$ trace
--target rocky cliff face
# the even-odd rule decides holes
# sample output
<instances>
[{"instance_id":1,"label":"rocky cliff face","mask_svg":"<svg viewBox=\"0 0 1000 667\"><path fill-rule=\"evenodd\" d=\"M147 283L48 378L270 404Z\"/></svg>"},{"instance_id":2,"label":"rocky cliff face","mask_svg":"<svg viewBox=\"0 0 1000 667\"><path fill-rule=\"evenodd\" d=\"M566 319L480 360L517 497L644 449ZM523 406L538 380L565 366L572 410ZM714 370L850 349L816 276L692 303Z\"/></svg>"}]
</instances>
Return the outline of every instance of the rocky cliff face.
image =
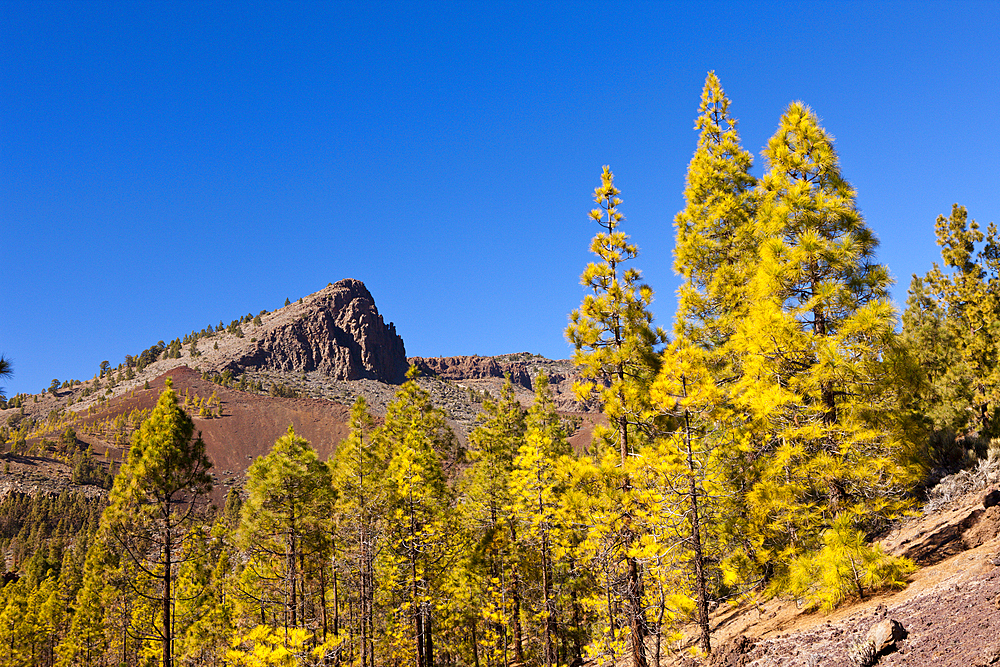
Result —
<instances>
[{"instance_id":1,"label":"rocky cliff face","mask_svg":"<svg viewBox=\"0 0 1000 667\"><path fill-rule=\"evenodd\" d=\"M361 281L346 278L308 297L308 301L294 310L295 318L276 322L258 333L255 340L243 353L227 365L238 371L270 369L281 371L307 372L318 371L336 380L370 379L393 384L403 382L408 365L403 341L396 331L393 323L385 324L370 293Z\"/></svg>"},{"instance_id":2,"label":"rocky cliff face","mask_svg":"<svg viewBox=\"0 0 1000 667\"><path fill-rule=\"evenodd\" d=\"M512 383L529 390L533 388L529 370L524 363L500 360L494 357L466 356L428 358L414 357L409 359L410 363L416 366L423 375L456 381L470 379L503 378L509 373ZM563 378L549 378L555 382Z\"/></svg>"},{"instance_id":3,"label":"rocky cliff face","mask_svg":"<svg viewBox=\"0 0 1000 667\"><path fill-rule=\"evenodd\" d=\"M530 391L534 391L533 380L540 370L544 370L551 385L560 385L575 378L575 370L570 362L566 360L553 361L525 353L492 357L472 356L434 357L435 358L410 357L409 363L415 365L423 375L456 381L496 378L502 379L509 375L512 383Z\"/></svg>"}]
</instances>

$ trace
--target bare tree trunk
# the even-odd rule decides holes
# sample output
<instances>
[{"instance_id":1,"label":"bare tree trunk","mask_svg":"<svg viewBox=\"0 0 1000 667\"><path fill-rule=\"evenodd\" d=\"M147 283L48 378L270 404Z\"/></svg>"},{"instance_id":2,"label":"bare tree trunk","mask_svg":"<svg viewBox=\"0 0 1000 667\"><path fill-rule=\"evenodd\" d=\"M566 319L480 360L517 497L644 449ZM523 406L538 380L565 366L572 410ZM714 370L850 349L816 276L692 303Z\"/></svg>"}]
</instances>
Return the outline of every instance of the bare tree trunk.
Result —
<instances>
[{"instance_id":1,"label":"bare tree trunk","mask_svg":"<svg viewBox=\"0 0 1000 667\"><path fill-rule=\"evenodd\" d=\"M172 667L172 647L171 608L171 539L168 515L167 520L167 527L164 533L164 581L162 601L162 632L163 636L162 667Z\"/></svg>"},{"instance_id":2,"label":"bare tree trunk","mask_svg":"<svg viewBox=\"0 0 1000 667\"><path fill-rule=\"evenodd\" d=\"M424 651L425 663L425 667L434 667L434 651L432 614L429 605L424 605L421 612L425 615L424 628L424 638L425 647Z\"/></svg>"},{"instance_id":3,"label":"bare tree trunk","mask_svg":"<svg viewBox=\"0 0 1000 667\"><path fill-rule=\"evenodd\" d=\"M512 594L513 608L512 618L515 658L515 662L520 665L524 663L523 642L521 622L520 618L521 614L521 600L519 586L519 578L515 572L512 578L513 586Z\"/></svg>"},{"instance_id":4,"label":"bare tree trunk","mask_svg":"<svg viewBox=\"0 0 1000 667\"><path fill-rule=\"evenodd\" d=\"M691 536L695 575L695 586L697 594L698 622L700 633L699 645L702 651L708 655L711 651L710 630L708 614L707 589L704 567L704 559L700 533L700 522L697 487L693 467L693 459L690 438L688 438L687 449L687 455L689 471L689 494L691 518Z\"/></svg>"},{"instance_id":5,"label":"bare tree trunk","mask_svg":"<svg viewBox=\"0 0 1000 667\"><path fill-rule=\"evenodd\" d=\"M639 572L639 565L636 559L632 557L627 557L627 580L626 601L628 608L628 620L630 628L629 644L632 657L633 667L647 667L647 661L645 647L646 627L644 610L642 604L641 578ZM631 544L631 537L627 544Z\"/></svg>"},{"instance_id":6,"label":"bare tree trunk","mask_svg":"<svg viewBox=\"0 0 1000 667\"><path fill-rule=\"evenodd\" d=\"M694 461L689 411L685 409L684 416L686 456L686 464L688 469L689 485L688 491L691 519L691 537L698 615L698 624L700 632L699 647L706 654L711 653L710 628L708 614L707 587L704 569L704 557L700 534L701 520L699 512L698 491ZM682 377L682 386L685 397L687 396L686 385L686 378Z\"/></svg>"},{"instance_id":7,"label":"bare tree trunk","mask_svg":"<svg viewBox=\"0 0 1000 667\"><path fill-rule=\"evenodd\" d=\"M333 594L334 598L333 603L334 608L333 633L336 636L339 632L340 627L339 604L339 598L338 575L337 571L334 567L333 572Z\"/></svg>"},{"instance_id":8,"label":"bare tree trunk","mask_svg":"<svg viewBox=\"0 0 1000 667\"><path fill-rule=\"evenodd\" d=\"M544 605L546 615L545 626L545 653L546 667L553 667L556 663L554 642L555 628L555 615L552 602L552 593L551 570L547 553L547 541L543 533L542 548L542 570Z\"/></svg>"}]
</instances>

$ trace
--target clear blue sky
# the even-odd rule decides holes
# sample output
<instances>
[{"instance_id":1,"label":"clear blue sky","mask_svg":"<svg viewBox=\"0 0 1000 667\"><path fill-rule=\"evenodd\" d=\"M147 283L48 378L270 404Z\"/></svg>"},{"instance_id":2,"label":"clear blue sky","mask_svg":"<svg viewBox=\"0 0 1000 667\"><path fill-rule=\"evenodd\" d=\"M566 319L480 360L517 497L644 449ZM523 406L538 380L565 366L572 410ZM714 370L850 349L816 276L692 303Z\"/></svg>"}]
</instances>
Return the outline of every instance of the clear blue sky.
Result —
<instances>
[{"instance_id":1,"label":"clear blue sky","mask_svg":"<svg viewBox=\"0 0 1000 667\"><path fill-rule=\"evenodd\" d=\"M610 164L622 193L625 228L642 252L636 264L656 292L657 322L670 328L677 280L672 270L673 216L683 205L684 175L696 141L693 124L706 71L714 68L731 100L745 146L758 157L789 101L801 100L813 107L836 140L844 174L859 191L859 206L882 242L880 257L898 281L893 297L902 305L911 273L923 274L937 257L932 221L959 201L982 223L1000 219L1000 2L904 2L412 3L15 2L2 0L0 12L0 353L13 360L15 375L2 383L9 394L41 391L54 379L89 379L105 358L115 364L157 342L296 299L346 276L364 280L386 320L394 321L410 355L495 354L527 350L558 358L570 355L562 329L585 293L578 283L596 227L587 216L603 164Z\"/></svg>"}]
</instances>

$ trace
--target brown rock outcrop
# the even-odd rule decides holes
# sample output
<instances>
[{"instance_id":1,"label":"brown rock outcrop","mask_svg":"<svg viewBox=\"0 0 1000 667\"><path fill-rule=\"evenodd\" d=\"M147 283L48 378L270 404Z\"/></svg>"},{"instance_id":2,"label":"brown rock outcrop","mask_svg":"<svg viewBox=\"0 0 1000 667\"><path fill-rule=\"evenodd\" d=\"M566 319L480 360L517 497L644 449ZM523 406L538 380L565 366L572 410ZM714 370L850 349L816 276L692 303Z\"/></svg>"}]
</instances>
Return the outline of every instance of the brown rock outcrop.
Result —
<instances>
[{"instance_id":1,"label":"brown rock outcrop","mask_svg":"<svg viewBox=\"0 0 1000 667\"><path fill-rule=\"evenodd\" d=\"M235 370L262 369L301 372L317 371L337 380L371 379L393 384L402 383L408 366L403 341L396 331L393 323L385 324L370 293L361 281L346 278L308 297L309 301L295 320L260 332L257 339L247 350L228 365Z\"/></svg>"},{"instance_id":2,"label":"brown rock outcrop","mask_svg":"<svg viewBox=\"0 0 1000 667\"><path fill-rule=\"evenodd\" d=\"M509 373L512 383L528 390L533 390L533 380L529 369L524 362L512 360L500 360L494 357L471 356L434 357L433 358L413 357L408 361L417 367L422 374L450 380L482 379L487 378L503 378ZM550 384L558 384L566 379L565 375L549 373Z\"/></svg>"}]
</instances>

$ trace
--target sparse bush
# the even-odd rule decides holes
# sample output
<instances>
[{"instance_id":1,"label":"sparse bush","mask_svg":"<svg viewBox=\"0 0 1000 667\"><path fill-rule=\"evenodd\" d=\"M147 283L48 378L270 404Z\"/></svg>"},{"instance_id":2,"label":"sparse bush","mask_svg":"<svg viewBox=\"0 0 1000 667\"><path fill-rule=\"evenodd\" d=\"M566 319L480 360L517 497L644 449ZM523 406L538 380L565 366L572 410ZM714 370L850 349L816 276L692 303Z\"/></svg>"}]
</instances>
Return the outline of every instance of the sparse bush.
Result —
<instances>
[{"instance_id":1,"label":"sparse bush","mask_svg":"<svg viewBox=\"0 0 1000 667\"><path fill-rule=\"evenodd\" d=\"M981 490L990 485L1000 482L1000 440L993 439L990 443L988 452L989 456L979 460L975 466L943 478L928 493L928 500L924 507L924 514L930 514L949 505L954 501L969 493Z\"/></svg>"},{"instance_id":2,"label":"sparse bush","mask_svg":"<svg viewBox=\"0 0 1000 667\"><path fill-rule=\"evenodd\" d=\"M870 639L862 638L851 643L848 649L848 654L851 661L857 667L870 667L875 664L877 657L877 653L875 643Z\"/></svg>"}]
</instances>

